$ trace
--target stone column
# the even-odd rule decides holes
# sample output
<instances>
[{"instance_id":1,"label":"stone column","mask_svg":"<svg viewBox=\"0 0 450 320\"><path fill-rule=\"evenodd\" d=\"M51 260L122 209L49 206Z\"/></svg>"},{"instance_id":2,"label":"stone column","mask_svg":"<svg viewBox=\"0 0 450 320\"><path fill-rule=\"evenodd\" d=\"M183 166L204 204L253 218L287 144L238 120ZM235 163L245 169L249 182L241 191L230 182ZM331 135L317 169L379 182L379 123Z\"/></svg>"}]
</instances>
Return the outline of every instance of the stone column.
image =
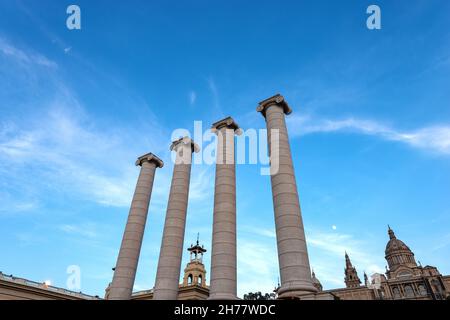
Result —
<instances>
[{"instance_id":1,"label":"stone column","mask_svg":"<svg viewBox=\"0 0 450 320\"><path fill-rule=\"evenodd\" d=\"M287 299L298 298L302 295L318 292L312 283L310 267L304 230L294 170L289 141L285 120L285 114L290 114L292 110L280 94L260 102L257 110L265 117L268 133L269 150L271 165L271 180L276 231L281 284L278 293L279 299ZM273 134L275 139L271 138Z\"/></svg>"},{"instance_id":2,"label":"stone column","mask_svg":"<svg viewBox=\"0 0 450 320\"><path fill-rule=\"evenodd\" d=\"M192 152L199 152L199 148L189 137L185 137L173 142L170 149L176 152L176 157L167 209L164 229L158 265L153 300L176 300L178 296L179 284L183 249L188 201L190 176L192 159Z\"/></svg>"},{"instance_id":3,"label":"stone column","mask_svg":"<svg viewBox=\"0 0 450 320\"><path fill-rule=\"evenodd\" d=\"M235 165L235 156L234 152L235 148L234 138L235 134L240 134L240 130L238 124L230 117L229 117L213 124L212 131L218 135L214 204L212 244L211 263L210 300L233 300L237 299L237 266L236 243L236 188Z\"/></svg>"},{"instance_id":4,"label":"stone column","mask_svg":"<svg viewBox=\"0 0 450 320\"><path fill-rule=\"evenodd\" d=\"M156 168L162 168L164 164L162 160L150 153L138 158L136 165L141 167L141 169L132 201L127 223L125 229L120 250L115 269L112 283L110 287L109 296L109 300L129 300L131 297L140 253L152 190Z\"/></svg>"}]
</instances>

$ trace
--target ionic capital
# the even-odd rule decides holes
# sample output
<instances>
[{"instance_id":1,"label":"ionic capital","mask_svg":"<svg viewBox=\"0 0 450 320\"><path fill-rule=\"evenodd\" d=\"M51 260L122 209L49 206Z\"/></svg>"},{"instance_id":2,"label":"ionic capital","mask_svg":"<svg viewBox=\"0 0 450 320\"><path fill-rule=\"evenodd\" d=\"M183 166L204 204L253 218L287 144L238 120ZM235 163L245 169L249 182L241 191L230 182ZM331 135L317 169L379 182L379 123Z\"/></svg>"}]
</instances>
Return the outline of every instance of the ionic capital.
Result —
<instances>
[{"instance_id":1,"label":"ionic capital","mask_svg":"<svg viewBox=\"0 0 450 320\"><path fill-rule=\"evenodd\" d=\"M190 137L186 136L184 137L182 137L172 142L170 149L172 151L177 151L180 146L185 145L190 145L192 149L192 152L198 153L200 150L200 148Z\"/></svg>"},{"instance_id":2,"label":"ionic capital","mask_svg":"<svg viewBox=\"0 0 450 320\"><path fill-rule=\"evenodd\" d=\"M155 155L151 153L148 153L138 158L136 162L136 166L143 166L141 165L145 162L153 163L157 166L156 167L162 168L164 166L164 162L159 158Z\"/></svg>"},{"instance_id":3,"label":"ionic capital","mask_svg":"<svg viewBox=\"0 0 450 320\"><path fill-rule=\"evenodd\" d=\"M216 133L220 130L224 128L234 130L235 134L237 135L241 135L242 133L242 131L239 126L235 121L233 118L229 117L226 118L216 122L212 125L211 131L214 133Z\"/></svg>"},{"instance_id":4,"label":"ionic capital","mask_svg":"<svg viewBox=\"0 0 450 320\"><path fill-rule=\"evenodd\" d=\"M270 107L275 105L283 109L283 112L288 116L291 112L292 114L292 109L291 109L283 96L279 94L276 94L276 95L260 102L256 110L261 113L265 118L266 112L266 110Z\"/></svg>"}]
</instances>

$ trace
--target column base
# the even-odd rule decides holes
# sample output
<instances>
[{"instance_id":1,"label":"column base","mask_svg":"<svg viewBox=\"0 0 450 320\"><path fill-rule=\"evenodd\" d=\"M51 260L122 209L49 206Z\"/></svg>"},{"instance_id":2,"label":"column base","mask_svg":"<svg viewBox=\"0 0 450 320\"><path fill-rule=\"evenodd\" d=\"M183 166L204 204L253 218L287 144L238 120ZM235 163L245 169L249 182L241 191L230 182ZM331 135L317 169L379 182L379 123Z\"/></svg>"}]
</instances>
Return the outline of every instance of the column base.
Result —
<instances>
[{"instance_id":1,"label":"column base","mask_svg":"<svg viewBox=\"0 0 450 320\"><path fill-rule=\"evenodd\" d=\"M111 290L110 288L110 293L108 299L109 300L130 300L132 295L132 294L131 290L122 288L112 288Z\"/></svg>"},{"instance_id":2,"label":"column base","mask_svg":"<svg viewBox=\"0 0 450 320\"><path fill-rule=\"evenodd\" d=\"M178 298L178 291L169 290L165 289L155 289L153 295L153 300L177 300Z\"/></svg>"},{"instance_id":3,"label":"column base","mask_svg":"<svg viewBox=\"0 0 450 320\"><path fill-rule=\"evenodd\" d=\"M213 294L206 300L239 300L238 297L232 294Z\"/></svg>"},{"instance_id":4,"label":"column base","mask_svg":"<svg viewBox=\"0 0 450 320\"><path fill-rule=\"evenodd\" d=\"M313 295L317 293L317 289L311 284L307 283L295 284L297 283L293 283L289 284L285 284L281 286L278 290L278 299L303 299L300 297L305 297L309 295Z\"/></svg>"}]
</instances>

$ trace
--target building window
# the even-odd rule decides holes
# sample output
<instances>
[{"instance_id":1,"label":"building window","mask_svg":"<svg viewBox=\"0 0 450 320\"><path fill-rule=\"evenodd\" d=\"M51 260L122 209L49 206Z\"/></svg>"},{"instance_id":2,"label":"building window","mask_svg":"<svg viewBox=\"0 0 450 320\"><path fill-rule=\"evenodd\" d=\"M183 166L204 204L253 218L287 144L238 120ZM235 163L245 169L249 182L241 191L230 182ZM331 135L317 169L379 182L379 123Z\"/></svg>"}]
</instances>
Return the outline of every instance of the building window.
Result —
<instances>
[{"instance_id":1,"label":"building window","mask_svg":"<svg viewBox=\"0 0 450 320\"><path fill-rule=\"evenodd\" d=\"M200 285L202 284L202 276L200 275L199 274L197 283Z\"/></svg>"},{"instance_id":2,"label":"building window","mask_svg":"<svg viewBox=\"0 0 450 320\"><path fill-rule=\"evenodd\" d=\"M192 274L189 274L188 279L188 285L191 285L193 281L193 277Z\"/></svg>"},{"instance_id":3,"label":"building window","mask_svg":"<svg viewBox=\"0 0 450 320\"><path fill-rule=\"evenodd\" d=\"M406 285L404 289L405 289L405 293L406 297L411 298L409 297L414 297L415 293L414 295L414 291L413 289L410 285Z\"/></svg>"},{"instance_id":4,"label":"building window","mask_svg":"<svg viewBox=\"0 0 450 320\"><path fill-rule=\"evenodd\" d=\"M444 296L442 294L442 288L438 280L434 279L433 281L432 279L432 284L436 298L437 299L439 300L444 298Z\"/></svg>"},{"instance_id":5,"label":"building window","mask_svg":"<svg viewBox=\"0 0 450 320\"><path fill-rule=\"evenodd\" d=\"M401 296L399 288L395 287L394 289L393 287L393 294L395 299L400 299L401 297Z\"/></svg>"},{"instance_id":6,"label":"building window","mask_svg":"<svg viewBox=\"0 0 450 320\"><path fill-rule=\"evenodd\" d=\"M419 285L418 288L420 295L425 296L427 295L427 291L424 285Z\"/></svg>"}]
</instances>

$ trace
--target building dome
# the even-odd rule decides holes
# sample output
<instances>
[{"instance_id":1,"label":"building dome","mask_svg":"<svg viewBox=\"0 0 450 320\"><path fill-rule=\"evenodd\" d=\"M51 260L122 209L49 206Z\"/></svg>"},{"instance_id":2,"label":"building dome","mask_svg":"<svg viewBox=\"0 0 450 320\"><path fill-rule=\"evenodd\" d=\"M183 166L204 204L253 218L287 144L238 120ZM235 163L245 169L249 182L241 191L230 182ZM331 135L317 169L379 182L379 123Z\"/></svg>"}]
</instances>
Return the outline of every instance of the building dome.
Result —
<instances>
[{"instance_id":1,"label":"building dome","mask_svg":"<svg viewBox=\"0 0 450 320\"><path fill-rule=\"evenodd\" d=\"M402 241L398 239L394 238L391 238L387 244L386 247L385 253L386 255L401 251L407 251L411 252L410 248Z\"/></svg>"},{"instance_id":2,"label":"building dome","mask_svg":"<svg viewBox=\"0 0 450 320\"><path fill-rule=\"evenodd\" d=\"M413 252L410 249L404 242L396 238L394 231L389 227L388 232L390 239L387 244L385 251L386 259L388 263L390 269L393 270L401 266L413 267L417 266L415 261Z\"/></svg>"}]
</instances>

